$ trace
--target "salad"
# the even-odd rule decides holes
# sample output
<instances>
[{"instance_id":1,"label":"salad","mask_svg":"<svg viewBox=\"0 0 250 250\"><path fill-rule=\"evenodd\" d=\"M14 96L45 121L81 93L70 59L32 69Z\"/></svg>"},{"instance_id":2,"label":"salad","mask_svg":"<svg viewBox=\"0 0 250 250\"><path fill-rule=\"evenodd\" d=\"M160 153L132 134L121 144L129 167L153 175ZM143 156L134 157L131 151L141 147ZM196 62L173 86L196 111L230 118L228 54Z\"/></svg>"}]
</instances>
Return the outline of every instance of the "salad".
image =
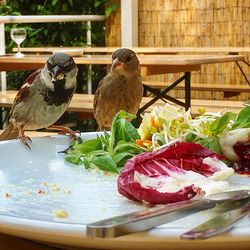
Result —
<instances>
[{"instance_id":1,"label":"salad","mask_svg":"<svg viewBox=\"0 0 250 250\"><path fill-rule=\"evenodd\" d=\"M237 114L231 112L219 113L207 113L203 111L199 116L193 118L189 111L167 104L163 107L157 107L150 113L145 114L138 130L128 121L136 117L124 111L120 111L113 119L111 131L99 135L94 139L73 142L66 151L65 161L82 166L88 169L99 169L105 172L118 174L117 188L119 193L131 200L155 204L163 204L187 200L199 195L206 195L225 191L229 185L226 179L233 174L235 170L240 173L250 174L250 106L246 107Z\"/></svg>"},{"instance_id":2,"label":"salad","mask_svg":"<svg viewBox=\"0 0 250 250\"><path fill-rule=\"evenodd\" d=\"M127 119L133 119L137 117L124 111L120 111L114 118L112 124L111 131L109 132L104 131L104 134L100 136L97 135L96 139L85 140L81 142L77 141L73 142L70 146L65 152L66 153L65 160L71 163L83 166L87 169L97 168L106 171L110 172L119 173L121 169L124 165L126 161L134 156L143 152L148 151L148 149L144 147L139 146L136 142L140 137L140 136L137 130Z\"/></svg>"},{"instance_id":3,"label":"salad","mask_svg":"<svg viewBox=\"0 0 250 250\"><path fill-rule=\"evenodd\" d=\"M248 106L243 109L237 114L231 112L209 113L203 111L201 115L192 118L190 111L186 111L182 108L178 108L167 103L164 107L157 107L150 113L146 113L138 130L141 137L141 143L150 141L152 146L152 151L166 146L177 141L181 141L197 143L217 153L224 155L228 161L228 164L233 167L238 171L242 173L250 173L250 106Z\"/></svg>"}]
</instances>

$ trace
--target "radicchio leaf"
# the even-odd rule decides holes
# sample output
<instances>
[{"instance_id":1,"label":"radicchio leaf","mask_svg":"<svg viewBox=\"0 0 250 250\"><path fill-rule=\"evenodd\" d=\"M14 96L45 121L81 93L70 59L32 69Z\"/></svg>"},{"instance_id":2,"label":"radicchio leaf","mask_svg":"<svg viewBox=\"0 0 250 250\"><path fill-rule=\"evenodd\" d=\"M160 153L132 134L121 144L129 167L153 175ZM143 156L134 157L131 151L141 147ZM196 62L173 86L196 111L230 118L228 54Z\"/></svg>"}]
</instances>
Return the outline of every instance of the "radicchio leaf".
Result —
<instances>
[{"instance_id":1,"label":"radicchio leaf","mask_svg":"<svg viewBox=\"0 0 250 250\"><path fill-rule=\"evenodd\" d=\"M193 198L196 194L201 192L201 188L198 184L201 180L204 184L208 178L215 179L210 181L214 182L216 178L220 179L225 178L233 173L233 170L228 168L224 163L220 161L221 157L210 150L198 144L185 142L178 142L167 147L155 152L146 152L138 155L127 161L118 178L118 192L132 200L155 204L161 204L172 203L187 200Z\"/></svg>"}]
</instances>

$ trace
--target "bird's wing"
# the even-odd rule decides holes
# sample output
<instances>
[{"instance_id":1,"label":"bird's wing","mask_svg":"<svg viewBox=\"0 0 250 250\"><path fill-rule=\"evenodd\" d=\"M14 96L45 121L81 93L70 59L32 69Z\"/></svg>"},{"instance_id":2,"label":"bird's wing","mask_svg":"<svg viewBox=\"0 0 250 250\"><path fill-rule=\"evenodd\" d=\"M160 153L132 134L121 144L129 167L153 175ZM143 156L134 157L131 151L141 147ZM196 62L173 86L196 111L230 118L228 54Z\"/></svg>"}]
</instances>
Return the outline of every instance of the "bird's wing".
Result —
<instances>
[{"instance_id":1,"label":"bird's wing","mask_svg":"<svg viewBox=\"0 0 250 250\"><path fill-rule=\"evenodd\" d=\"M24 82L24 83L18 92L15 98L10 112L10 117L17 104L24 100L29 96L30 92L30 86L32 86L32 84L35 78L40 74L41 70L41 69L34 71Z\"/></svg>"},{"instance_id":2,"label":"bird's wing","mask_svg":"<svg viewBox=\"0 0 250 250\"><path fill-rule=\"evenodd\" d=\"M93 112L95 115L96 108L98 104L99 97L101 92L102 84L103 86L104 80L106 78L103 78L99 83L98 87L95 93L93 107Z\"/></svg>"}]
</instances>

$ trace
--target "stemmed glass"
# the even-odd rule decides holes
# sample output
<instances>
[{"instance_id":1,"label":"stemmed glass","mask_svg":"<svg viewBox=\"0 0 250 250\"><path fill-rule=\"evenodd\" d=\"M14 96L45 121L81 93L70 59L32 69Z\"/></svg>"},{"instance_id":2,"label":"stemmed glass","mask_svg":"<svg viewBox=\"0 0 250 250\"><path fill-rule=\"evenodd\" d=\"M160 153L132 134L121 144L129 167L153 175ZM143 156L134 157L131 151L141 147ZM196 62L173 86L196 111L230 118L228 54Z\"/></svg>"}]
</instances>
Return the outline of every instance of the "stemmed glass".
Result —
<instances>
[{"instance_id":1,"label":"stemmed glass","mask_svg":"<svg viewBox=\"0 0 250 250\"><path fill-rule=\"evenodd\" d=\"M18 57L23 57L24 55L24 54L20 52L20 45L25 39L27 35L27 33L25 29L23 28L13 28L12 30L11 28L10 35L12 40L16 43L18 47L18 51L15 56Z\"/></svg>"}]
</instances>

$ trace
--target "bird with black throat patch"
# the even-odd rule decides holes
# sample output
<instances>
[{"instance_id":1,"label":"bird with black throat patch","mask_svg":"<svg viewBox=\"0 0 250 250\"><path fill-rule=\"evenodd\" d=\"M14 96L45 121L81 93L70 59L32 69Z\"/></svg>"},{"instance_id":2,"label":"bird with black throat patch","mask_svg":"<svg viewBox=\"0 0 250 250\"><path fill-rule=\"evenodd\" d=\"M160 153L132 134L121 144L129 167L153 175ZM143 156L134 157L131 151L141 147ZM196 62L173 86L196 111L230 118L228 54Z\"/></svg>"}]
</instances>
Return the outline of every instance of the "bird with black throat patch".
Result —
<instances>
[{"instance_id":1,"label":"bird with black throat patch","mask_svg":"<svg viewBox=\"0 0 250 250\"><path fill-rule=\"evenodd\" d=\"M97 89L95 93L94 102L94 116L97 122L98 126L98 130L106 130L110 129L113 118L120 110L124 110L132 114L136 114L139 108L142 99L143 91L143 85L140 76L139 65L139 61L136 55L132 50L125 48L121 48L112 53L112 65L109 73L101 80Z\"/></svg>"},{"instance_id":2,"label":"bird with black throat patch","mask_svg":"<svg viewBox=\"0 0 250 250\"><path fill-rule=\"evenodd\" d=\"M75 138L76 134L70 128L54 125L53 125L62 115L66 110L73 96L76 86L77 67L72 57L64 53L54 53L47 60L43 68L35 71L27 78L15 97L10 113L9 119L9 123L0 136L0 141L5 140L19 138L26 146L30 148L29 143L31 140L25 133L26 130L35 130L43 128L48 128L58 130L64 133L68 133Z\"/></svg>"}]
</instances>

